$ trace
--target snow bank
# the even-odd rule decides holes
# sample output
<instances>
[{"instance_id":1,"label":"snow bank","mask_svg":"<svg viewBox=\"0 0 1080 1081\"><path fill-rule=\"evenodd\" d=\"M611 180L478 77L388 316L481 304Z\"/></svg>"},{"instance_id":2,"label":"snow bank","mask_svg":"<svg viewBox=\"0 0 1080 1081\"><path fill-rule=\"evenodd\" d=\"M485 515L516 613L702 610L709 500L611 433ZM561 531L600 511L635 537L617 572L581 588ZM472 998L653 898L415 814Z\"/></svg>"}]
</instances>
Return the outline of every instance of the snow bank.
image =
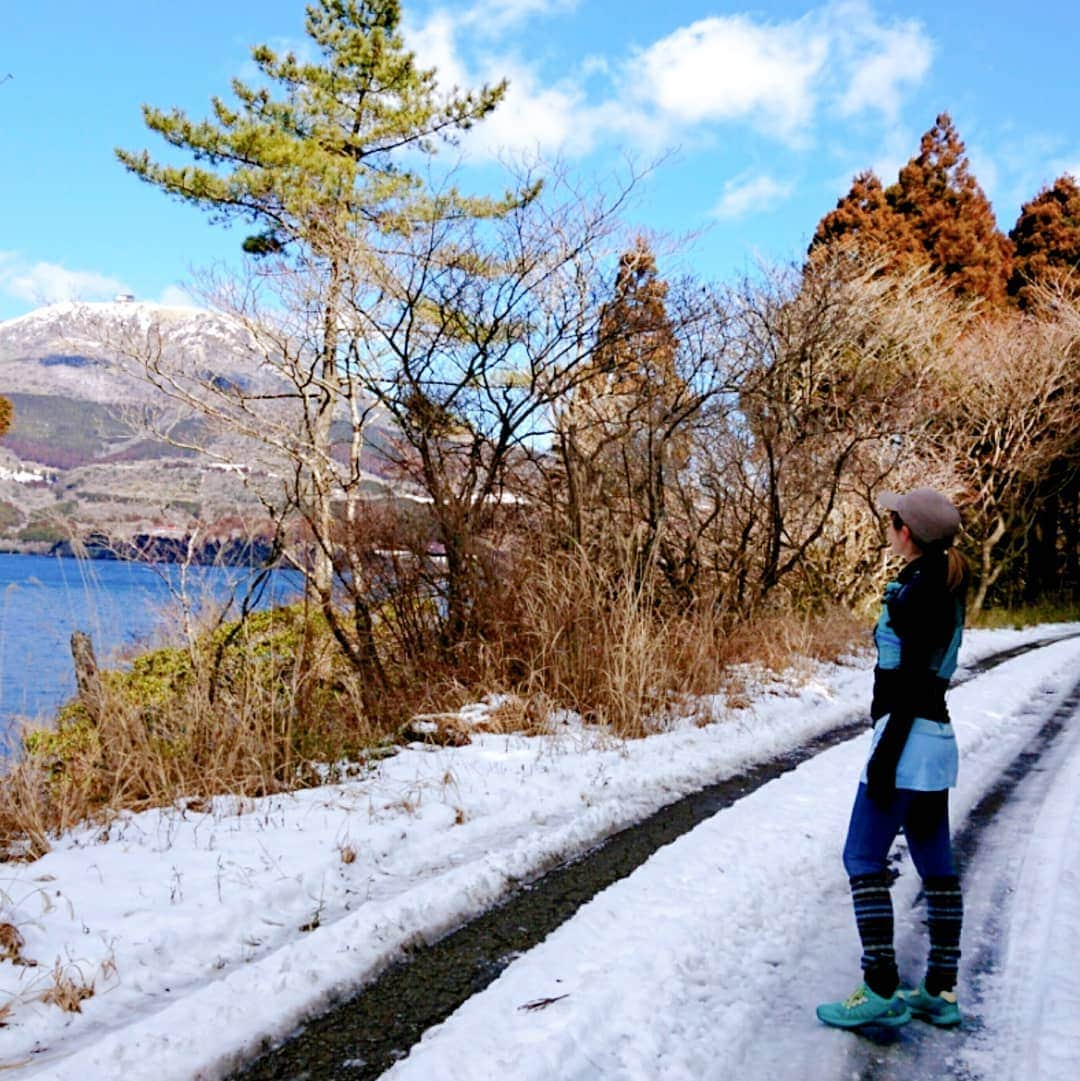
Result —
<instances>
[{"instance_id":1,"label":"snow bank","mask_svg":"<svg viewBox=\"0 0 1080 1081\"><path fill-rule=\"evenodd\" d=\"M700 713L672 731L626 745L573 725L552 737L476 735L469 747L410 747L348 783L257 801L218 800L210 811L172 810L122 816L105 831L83 828L63 838L51 853L32 864L0 867L0 919L19 927L32 968L0 961L0 1004L9 999L11 1010L0 1032L0 1062L25 1064L25 1077L166 1079L216 1076L372 976L417 938L433 938L494 902L509 888L689 792L799 744L866 708L871 675L867 660L845 666L817 666L797 684L762 684L750 708L728 712L720 699L702 702ZM679 870L658 856L672 881L686 882L685 902L669 895L626 901L627 911L653 912L656 927L685 919L687 904L706 912L744 898L742 942L768 966L772 946L753 947L749 930L762 922L753 905L802 919L786 883L826 874L822 848L802 856L789 845L793 821L806 822L831 855L851 791L851 771L864 750L853 743L830 753L839 764L803 796L759 796L749 812L742 801L717 819L755 822L754 830L726 832L710 862ZM972 633L964 661L1048 634L1047 630ZM40 1001L58 974L73 987L94 987L77 1014ZM1024 659L1010 684L1021 696L1041 675L1036 661ZM735 1014L750 1008L745 989L735 977L722 992ZM529 977L530 998L556 989ZM702 981L689 975L679 995L692 994ZM990 732L1006 720L988 715L979 723ZM796 793L790 780L760 791ZM774 867L794 859L778 882ZM962 734L965 744L982 739L977 732ZM525 984L511 992L515 1010Z\"/></svg>"}]
</instances>

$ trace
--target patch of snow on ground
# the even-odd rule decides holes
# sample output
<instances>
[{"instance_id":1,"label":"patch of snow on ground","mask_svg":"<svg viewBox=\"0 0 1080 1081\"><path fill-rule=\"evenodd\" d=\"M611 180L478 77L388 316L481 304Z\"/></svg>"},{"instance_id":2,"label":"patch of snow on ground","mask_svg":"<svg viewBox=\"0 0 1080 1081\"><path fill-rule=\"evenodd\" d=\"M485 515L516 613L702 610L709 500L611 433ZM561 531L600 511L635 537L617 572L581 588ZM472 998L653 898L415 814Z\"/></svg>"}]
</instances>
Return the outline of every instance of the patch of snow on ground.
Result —
<instances>
[{"instance_id":1,"label":"patch of snow on ground","mask_svg":"<svg viewBox=\"0 0 1080 1081\"><path fill-rule=\"evenodd\" d=\"M867 709L871 675L867 658L849 666L818 665L782 695L763 687L747 709L724 711L717 700L666 733L626 744L573 724L550 738L474 734L471 745L455 748L409 747L351 782L251 802L222 798L206 813L178 809L123 816L107 828L74 830L34 864L0 866L0 919L18 927L35 968L0 961L0 1002L12 1007L0 1034L0 1064L25 1066L20 1076L65 1079L214 1077L375 974L418 938L432 939L494 903L509 889L691 791L801 744ZM707 1077L721 1046L733 1064L753 1039L753 1014L800 938L822 921L822 897L843 937L841 958L850 970L856 960L838 851L865 741L860 737L813 760L703 824L586 907L542 946L514 963L487 992L506 1025L469 1021L483 1006L468 1005L415 1049L393 1077L450 1077L415 1064L449 1052L462 1078L488 1076L515 1036L537 1049L537 1071L504 1076L595 1077L583 1056L598 1054L616 1077L652 1076L649 1054L665 1054L663 1077ZM1038 651L952 694L965 765L959 810L1026 730L1014 710L1039 682L1076 666L1080 643ZM964 663L1011 646L1080 626L970 633ZM73 986L94 987L76 1014L40 1000L58 973ZM542 1011L519 1011L522 1002L569 992L570 997ZM799 1001L799 1020L811 1043L823 1036L802 1014L814 1003ZM824 984L803 989L803 995L847 992ZM666 1034L647 1023L651 1016L675 1027Z\"/></svg>"}]
</instances>

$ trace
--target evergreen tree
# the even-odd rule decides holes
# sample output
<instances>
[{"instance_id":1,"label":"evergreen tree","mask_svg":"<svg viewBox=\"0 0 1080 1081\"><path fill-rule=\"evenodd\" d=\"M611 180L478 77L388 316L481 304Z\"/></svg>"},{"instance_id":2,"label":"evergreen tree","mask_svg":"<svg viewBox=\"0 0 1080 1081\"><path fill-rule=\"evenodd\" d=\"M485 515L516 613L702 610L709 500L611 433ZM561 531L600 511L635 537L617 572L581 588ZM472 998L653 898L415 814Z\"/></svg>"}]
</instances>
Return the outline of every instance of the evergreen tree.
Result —
<instances>
[{"instance_id":1,"label":"evergreen tree","mask_svg":"<svg viewBox=\"0 0 1080 1081\"><path fill-rule=\"evenodd\" d=\"M599 512L594 531L607 546L637 534L642 556L647 558L659 535L669 475L686 463L687 449L676 422L692 399L677 369L678 341L667 308L668 284L659 278L654 253L642 237L620 257L611 300L604 305L597 329L597 341L583 378L576 387L562 427L572 499L580 504L570 512L577 541L583 540L587 531L582 515L586 511Z\"/></svg>"},{"instance_id":2,"label":"evergreen tree","mask_svg":"<svg viewBox=\"0 0 1080 1081\"><path fill-rule=\"evenodd\" d=\"M497 212L498 203L465 199L452 191L436 200L428 196L419 175L402 161L408 153L432 154L440 137L449 139L492 111L505 94L505 83L468 93L438 94L435 69L420 69L401 39L399 0L320 0L307 8L306 31L320 57L310 63L260 44L251 53L263 80L256 86L233 80L234 105L212 98L213 119L194 121L180 109L166 111L144 105L146 127L194 158L196 164L175 166L153 161L148 151L116 150L121 163L138 177L211 212L216 220L248 220L261 229L244 246L252 254L278 252L296 240L321 257L337 259L343 235L355 239L374 227L383 233L405 228L431 214Z\"/></svg>"},{"instance_id":3,"label":"evergreen tree","mask_svg":"<svg viewBox=\"0 0 1080 1081\"><path fill-rule=\"evenodd\" d=\"M1012 243L998 231L989 201L971 173L963 144L947 114L940 114L933 128L922 137L919 153L901 169L897 182L885 190L872 170L856 175L850 190L819 223L808 251L813 264L826 259L837 269L836 253L847 250L858 256L857 274L868 265L881 265L887 273L905 272L923 263L938 271L958 296L982 298L996 304L1003 302L1011 268Z\"/></svg>"},{"instance_id":4,"label":"evergreen tree","mask_svg":"<svg viewBox=\"0 0 1080 1081\"><path fill-rule=\"evenodd\" d=\"M0 395L0 437L4 436L10 428L13 417L12 407L10 401Z\"/></svg>"},{"instance_id":5,"label":"evergreen tree","mask_svg":"<svg viewBox=\"0 0 1080 1081\"><path fill-rule=\"evenodd\" d=\"M887 272L903 271L927 259L907 219L896 211L888 200L881 181L873 171L868 170L854 176L850 191L838 201L835 209L824 216L818 224L809 248L811 258L831 257L838 248L848 248L866 259L882 261Z\"/></svg>"},{"instance_id":6,"label":"evergreen tree","mask_svg":"<svg viewBox=\"0 0 1080 1081\"><path fill-rule=\"evenodd\" d=\"M1032 300L1033 287L1040 285L1055 285L1068 288L1073 293L1080 292L1080 186L1070 175L1063 175L1023 206L1016 224L1009 235L1015 246L1016 256L1008 290L1022 308L1028 307Z\"/></svg>"},{"instance_id":7,"label":"evergreen tree","mask_svg":"<svg viewBox=\"0 0 1080 1081\"><path fill-rule=\"evenodd\" d=\"M620 256L612 301L605 307L599 330L599 340L593 363L596 371L595 384L588 388L596 395L662 395L678 382L673 366L676 346L672 325L666 310L667 284L658 277L656 259L646 240L639 236L632 248Z\"/></svg>"},{"instance_id":8,"label":"evergreen tree","mask_svg":"<svg viewBox=\"0 0 1080 1081\"><path fill-rule=\"evenodd\" d=\"M193 160L179 166L154 160L148 151L116 150L128 171L172 196L208 211L214 221L251 223L257 231L243 245L251 256L279 261L260 282L296 282L284 299L302 342L297 355L286 341L267 361L287 373L296 412L288 454L295 467L285 495L312 536L313 564L307 582L341 646L360 673L374 715L385 678L374 646L372 605L357 593L353 629L343 628L334 598L336 507L341 501L340 469L331 433L336 419L351 416L353 451L363 445L365 372L358 371L356 335L345 330L359 291L393 291L393 261L415 236L436 232L440 223L500 215L530 200L539 186L496 200L466 197L451 187L434 193L418 171L425 157L491 112L505 94L505 83L466 93L440 93L434 69L420 69L400 36L401 7L398 0L318 0L306 8L306 32L318 58L311 62L260 44L251 53L261 77L255 85L233 80L233 104L214 96L211 119L192 120L180 109L143 108L146 127ZM424 295L409 293L408 303L423 309ZM349 476L361 476L358 460Z\"/></svg>"},{"instance_id":9,"label":"evergreen tree","mask_svg":"<svg viewBox=\"0 0 1080 1081\"><path fill-rule=\"evenodd\" d=\"M943 112L921 140L920 152L901 169L898 181L885 192L889 205L907 222L932 265L940 271L959 296L983 298L994 304L1003 302L1011 268L1012 244L997 228L990 203L970 171L965 148L949 116Z\"/></svg>"}]
</instances>

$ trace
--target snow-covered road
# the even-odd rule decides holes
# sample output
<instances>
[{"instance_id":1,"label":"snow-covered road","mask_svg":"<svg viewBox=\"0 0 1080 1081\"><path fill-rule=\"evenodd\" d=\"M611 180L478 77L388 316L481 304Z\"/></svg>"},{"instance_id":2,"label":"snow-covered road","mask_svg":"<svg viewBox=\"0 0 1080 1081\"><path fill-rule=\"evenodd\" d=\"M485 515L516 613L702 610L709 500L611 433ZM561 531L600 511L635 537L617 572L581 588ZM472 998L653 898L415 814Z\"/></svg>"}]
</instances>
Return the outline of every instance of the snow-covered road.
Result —
<instances>
[{"instance_id":1,"label":"snow-covered road","mask_svg":"<svg viewBox=\"0 0 1080 1081\"><path fill-rule=\"evenodd\" d=\"M975 1076L1063 1079L1062 1063L1080 1063L1080 990L1075 979L1076 952L1058 952L1077 936L1076 832L1080 773L1080 724L1073 724L1052 751L1053 783L1001 815L1025 822L1030 801L1040 805L1023 853L1014 909L999 914L1004 942L992 949L994 973L985 983L1001 986L964 999L976 1037L969 1042L966 1031L934 1033L932 1051L920 1025L887 1049L817 1024L813 1004L846 993L857 981L858 950L839 850L866 743L862 738L833 749L759 790L663 850L630 877L607 890L424 1039L403 1062L385 1074L387 1081L522 1079L722 1079L912 1077L913 1060L932 1062L932 1077ZM964 752L964 778L956 795L954 817L959 823L1080 679L1080 650L1074 641L1015 661L954 692L951 706ZM1006 870L998 860L1009 848L993 844L980 852L977 878L996 885ZM917 882L905 859L895 901L910 923ZM908 926L902 953L910 980L920 975ZM1033 1024L1046 991L1053 991L1054 1011ZM978 953L978 921L964 937L965 952ZM1014 955L1027 962L1009 972ZM996 960L1007 942L1009 961Z\"/></svg>"},{"instance_id":2,"label":"snow-covered road","mask_svg":"<svg viewBox=\"0 0 1080 1081\"><path fill-rule=\"evenodd\" d=\"M694 789L803 742L866 706L870 675L865 661L855 666L821 666L790 687L764 686L749 710L729 711L706 701L698 722L625 746L572 727L556 738L480 736L464 749L409 749L356 782L237 807L224 800L209 814L154 812L117 821L108 833L81 830L33 865L0 867L0 919L18 926L35 969L0 961L0 1003L12 1006L0 1033L0 1061L27 1077L64 1079L215 1078L374 974L418 938L430 939L493 902L504 890ZM846 993L856 981L858 952L839 851L866 738L827 751L708 820L602 894L438 1027L386 1076L393 1079L667 1078L887 1077L897 1054L914 1062L928 1040L907 1033L890 1049L818 1026L811 1009L818 1000ZM971 869L966 959L980 957L979 903L972 872L986 869L1003 939L961 998L973 1021L959 1033L934 1033L930 1056L972 1076L1003 1077L1001 1062L1043 1061L1043 1078L1056 1077L1054 1062L1080 1059L1080 989L1057 947L1077 928L1076 798L1080 758L1074 726L1063 731L1042 767L1018 788L982 839ZM950 700L964 759L953 813L958 826L1059 705L1080 674L1080 640L1074 639L1017 658L953 691ZM95 987L76 1014L40 1001L56 960L62 971ZM901 954L914 978L915 881L908 872L896 889ZM967 661L1048 632L972 633L964 653ZM1052 978L1058 998L1030 1043L1032 991ZM998 882L1015 881L1002 901Z\"/></svg>"}]
</instances>

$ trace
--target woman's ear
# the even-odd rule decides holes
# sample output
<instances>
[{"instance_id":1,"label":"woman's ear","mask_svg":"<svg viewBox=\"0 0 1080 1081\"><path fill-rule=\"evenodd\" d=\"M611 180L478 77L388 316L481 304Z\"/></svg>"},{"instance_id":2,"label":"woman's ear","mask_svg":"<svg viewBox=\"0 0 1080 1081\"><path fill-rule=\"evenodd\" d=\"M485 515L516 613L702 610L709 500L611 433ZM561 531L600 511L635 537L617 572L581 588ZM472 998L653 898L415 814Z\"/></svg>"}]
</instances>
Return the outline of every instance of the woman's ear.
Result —
<instances>
[{"instance_id":1,"label":"woman's ear","mask_svg":"<svg viewBox=\"0 0 1080 1081\"><path fill-rule=\"evenodd\" d=\"M907 558L913 559L922 553L922 549L920 545L914 538L907 523L903 523L898 533L902 548Z\"/></svg>"}]
</instances>

